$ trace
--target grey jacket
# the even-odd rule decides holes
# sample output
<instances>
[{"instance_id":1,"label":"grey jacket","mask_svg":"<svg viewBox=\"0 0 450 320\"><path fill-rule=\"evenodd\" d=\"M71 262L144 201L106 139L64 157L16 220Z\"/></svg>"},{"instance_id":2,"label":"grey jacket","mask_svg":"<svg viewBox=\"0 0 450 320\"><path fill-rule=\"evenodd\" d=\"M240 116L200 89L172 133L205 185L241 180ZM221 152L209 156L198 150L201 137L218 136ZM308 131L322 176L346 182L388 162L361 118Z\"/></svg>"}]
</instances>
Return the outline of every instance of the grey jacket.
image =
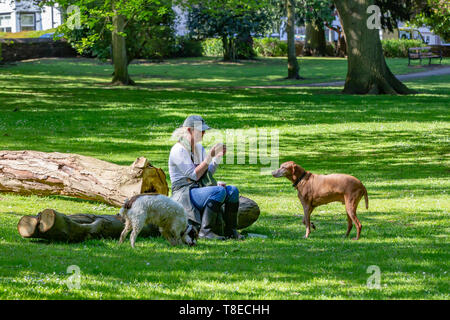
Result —
<instances>
[{"instance_id":1,"label":"grey jacket","mask_svg":"<svg viewBox=\"0 0 450 320\"><path fill-rule=\"evenodd\" d=\"M190 189L200 187L200 186L197 182L192 180L188 178L183 178L172 183L172 199L176 201L182 205L185 209L187 213L189 223L196 226L200 227L201 225L202 217L201 213L192 203L190 197Z\"/></svg>"}]
</instances>

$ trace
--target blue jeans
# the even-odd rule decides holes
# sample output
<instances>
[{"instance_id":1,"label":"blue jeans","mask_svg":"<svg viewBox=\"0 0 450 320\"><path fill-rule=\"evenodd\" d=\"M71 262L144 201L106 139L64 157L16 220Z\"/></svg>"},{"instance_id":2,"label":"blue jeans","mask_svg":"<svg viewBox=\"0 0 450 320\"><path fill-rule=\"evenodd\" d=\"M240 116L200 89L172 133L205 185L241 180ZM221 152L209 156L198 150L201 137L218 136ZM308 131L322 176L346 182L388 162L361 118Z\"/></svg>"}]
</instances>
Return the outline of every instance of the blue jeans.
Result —
<instances>
[{"instance_id":1,"label":"blue jeans","mask_svg":"<svg viewBox=\"0 0 450 320\"><path fill-rule=\"evenodd\" d=\"M207 202L211 200L217 201L222 204L225 203L235 203L239 202L239 192L236 186L227 185L225 188L221 186L211 186L199 188L194 188L190 190L190 197L192 202L195 207L201 211L205 208Z\"/></svg>"}]
</instances>

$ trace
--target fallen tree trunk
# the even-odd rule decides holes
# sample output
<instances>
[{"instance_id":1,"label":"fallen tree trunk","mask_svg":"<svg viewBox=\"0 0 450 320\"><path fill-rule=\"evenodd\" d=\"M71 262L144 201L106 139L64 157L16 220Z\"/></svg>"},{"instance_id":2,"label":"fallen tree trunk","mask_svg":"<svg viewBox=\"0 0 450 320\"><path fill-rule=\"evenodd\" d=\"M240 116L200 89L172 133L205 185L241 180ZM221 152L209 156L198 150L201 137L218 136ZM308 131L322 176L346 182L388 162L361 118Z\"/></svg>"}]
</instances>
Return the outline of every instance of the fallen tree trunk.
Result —
<instances>
[{"instance_id":1,"label":"fallen tree trunk","mask_svg":"<svg viewBox=\"0 0 450 320\"><path fill-rule=\"evenodd\" d=\"M35 194L44 196L53 195L63 195L102 202L115 206L121 206L126 199L138 194L153 192L168 195L168 187L163 170L153 167L147 159L143 157L138 158L131 166L121 166L94 158L76 154L54 153L48 153L33 151L0 151L0 192L10 192L25 195Z\"/></svg>"},{"instance_id":2,"label":"fallen tree trunk","mask_svg":"<svg viewBox=\"0 0 450 320\"><path fill-rule=\"evenodd\" d=\"M10 192L25 195L33 194L46 196L51 195L65 195L83 199L103 202L118 207L122 206L126 199L141 193L156 193L168 195L168 185L163 170L152 166L146 158L140 157L129 167L121 166L93 158L75 154L53 153L48 153L33 151L0 151L0 192ZM80 214L74 215L65 215L52 209L47 209L34 216L25 216L19 221L18 230L22 237L29 238L40 238L61 241L80 241L93 238L118 238L124 226L121 216ZM252 200L241 196L238 214L238 228L242 229L248 227L258 219L260 212L258 205ZM157 226L148 225L148 233L144 232L140 236L155 236L159 234Z\"/></svg>"},{"instance_id":3,"label":"fallen tree trunk","mask_svg":"<svg viewBox=\"0 0 450 320\"><path fill-rule=\"evenodd\" d=\"M79 242L90 239L111 238L118 239L124 227L124 219L118 215L95 215L87 214L65 215L52 209L45 209L36 216L25 216L21 218L17 226L19 234L25 238L38 238L56 241ZM159 236L159 232L157 227L153 225L146 225L140 233L140 237Z\"/></svg>"},{"instance_id":4,"label":"fallen tree trunk","mask_svg":"<svg viewBox=\"0 0 450 320\"><path fill-rule=\"evenodd\" d=\"M52 241L79 242L90 239L99 239L104 238L119 239L121 233L124 227L124 219L119 215L102 215L82 214L66 215L58 212L52 209L46 209L34 216L23 216L18 223L17 228L20 235L25 238L38 238ZM252 200L241 196L238 214L238 229L246 228L252 224L258 219L260 212L258 205ZM140 233L138 237L155 237L160 236L158 227L151 224L147 224Z\"/></svg>"}]
</instances>

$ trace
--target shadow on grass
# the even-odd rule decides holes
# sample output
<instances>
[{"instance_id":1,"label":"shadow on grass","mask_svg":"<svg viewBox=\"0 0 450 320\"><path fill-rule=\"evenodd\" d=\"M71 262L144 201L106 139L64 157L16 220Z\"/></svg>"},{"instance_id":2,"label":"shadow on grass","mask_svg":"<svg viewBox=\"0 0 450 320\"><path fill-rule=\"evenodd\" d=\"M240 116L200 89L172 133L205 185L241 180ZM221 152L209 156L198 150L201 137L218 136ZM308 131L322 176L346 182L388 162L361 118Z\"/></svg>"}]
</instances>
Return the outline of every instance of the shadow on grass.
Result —
<instances>
[{"instance_id":1,"label":"shadow on grass","mask_svg":"<svg viewBox=\"0 0 450 320\"><path fill-rule=\"evenodd\" d=\"M17 244L5 244L4 253L22 250L24 245L42 249L40 255L26 259L30 265L25 267L26 274L33 275L34 281L21 281L21 271L12 272L1 280L4 288L10 286L24 297L31 294L30 290L39 284L39 279L52 272L59 274L59 279L66 279L65 272L68 265L75 264L80 267L82 274L82 288L78 291L71 291L66 297L72 299L89 298L89 294L103 293L103 297L111 298L134 299L138 297L172 299L213 298L269 298L294 299L297 294L299 298L333 292L334 296L348 297L348 288L358 288L363 290L352 297L386 298L385 292L366 292L364 288L367 278L366 268L373 264L379 265L384 274L394 274L382 281L391 285L396 282L408 282L401 277L395 276L395 272L400 270L408 275L417 284L406 292L402 288L390 289L390 297L403 297L422 298L427 285L432 288L436 286L436 281L421 284L413 277L413 272L435 274L438 268L445 268L445 262L439 262L447 246L443 243L433 243L433 251L428 251L428 240L417 236L410 239L415 244L394 242L385 234L358 241L345 240L335 237L335 230L323 227L308 240L298 239L301 235L297 234L294 242L284 229L282 238L269 240L253 239L240 242L202 242L195 248L172 248L162 241L144 240L137 241L137 249L133 250L126 243L120 247L108 241L100 247L97 241L76 245L54 244L43 247L40 243ZM60 299L66 296L60 291L65 289L65 283L52 284L51 275L48 284L40 285L39 298ZM52 263L43 264L37 259L53 254ZM426 261L435 261L435 265L428 265ZM251 283L251 289L246 286L246 282ZM100 278L102 283L93 280ZM214 283L223 284L210 286ZM63 251L70 250L70 254Z\"/></svg>"}]
</instances>

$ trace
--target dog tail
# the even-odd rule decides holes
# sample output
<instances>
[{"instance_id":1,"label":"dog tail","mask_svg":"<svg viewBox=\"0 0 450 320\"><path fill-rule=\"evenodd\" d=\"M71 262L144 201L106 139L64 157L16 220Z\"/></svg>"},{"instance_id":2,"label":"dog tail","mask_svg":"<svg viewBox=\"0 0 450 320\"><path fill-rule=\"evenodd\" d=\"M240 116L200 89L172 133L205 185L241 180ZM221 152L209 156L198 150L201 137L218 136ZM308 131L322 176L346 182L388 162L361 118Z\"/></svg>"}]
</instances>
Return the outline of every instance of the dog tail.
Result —
<instances>
[{"instance_id":1,"label":"dog tail","mask_svg":"<svg viewBox=\"0 0 450 320\"><path fill-rule=\"evenodd\" d=\"M365 187L364 186L364 190L365 204L367 210L368 208L368 203L369 205L368 201L369 203L368 197L368 193Z\"/></svg>"},{"instance_id":2,"label":"dog tail","mask_svg":"<svg viewBox=\"0 0 450 320\"><path fill-rule=\"evenodd\" d=\"M127 199L126 199L123 206L121 208L119 212L119 215L124 218L125 218L126 215L128 210L128 204L129 200Z\"/></svg>"}]
</instances>

